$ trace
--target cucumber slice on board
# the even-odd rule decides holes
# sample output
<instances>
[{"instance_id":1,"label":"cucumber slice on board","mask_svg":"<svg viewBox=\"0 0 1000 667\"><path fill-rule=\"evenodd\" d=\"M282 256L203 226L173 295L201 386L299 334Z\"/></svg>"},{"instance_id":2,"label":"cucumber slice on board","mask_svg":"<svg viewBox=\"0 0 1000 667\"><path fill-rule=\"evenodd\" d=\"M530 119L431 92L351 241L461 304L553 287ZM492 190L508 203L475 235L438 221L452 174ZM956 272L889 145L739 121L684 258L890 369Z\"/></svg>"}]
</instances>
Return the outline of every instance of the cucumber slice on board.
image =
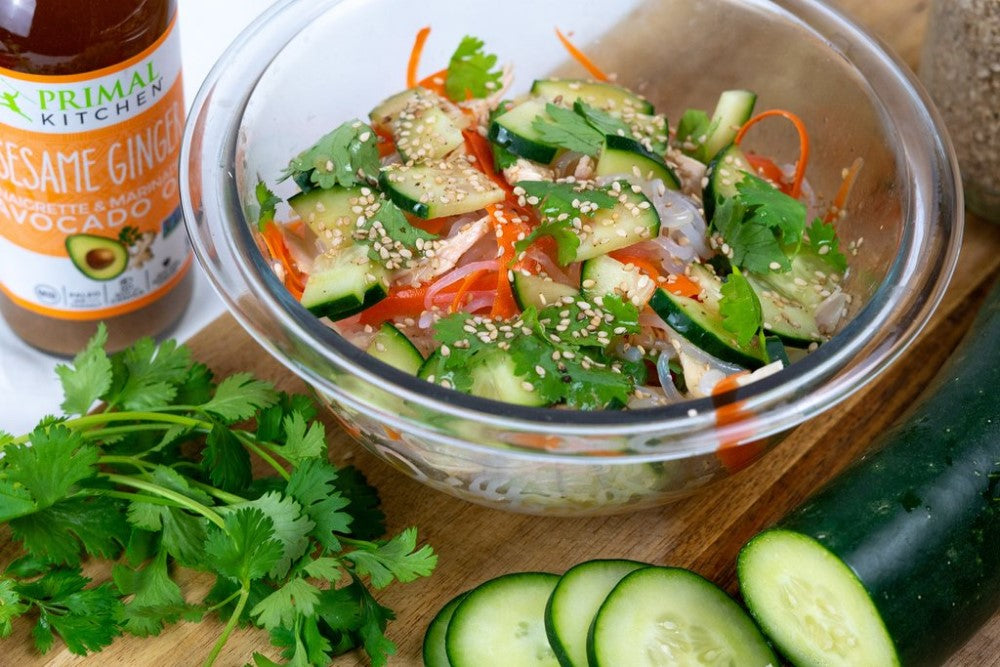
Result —
<instances>
[{"instance_id":1,"label":"cucumber slice on board","mask_svg":"<svg viewBox=\"0 0 1000 667\"><path fill-rule=\"evenodd\" d=\"M455 610L468 594L464 592L448 602L434 617L426 630L422 646L422 656L424 667L452 667L447 657L446 642L446 635L449 624Z\"/></svg>"},{"instance_id":2,"label":"cucumber slice on board","mask_svg":"<svg viewBox=\"0 0 1000 667\"><path fill-rule=\"evenodd\" d=\"M1000 287L995 287L964 340L905 418L885 433L873 450L780 522L777 529L752 538L739 557L738 568L741 589L751 611L785 655L801 665L823 657L824 664L859 665L879 664L940 665L1000 608L1000 428L996 390L1000 383ZM779 592L793 579L824 586L829 596L813 598L817 605L793 602ZM842 656L828 651L831 644L839 648L851 642L832 642L840 630L865 627L876 635L855 634L856 645ZM825 602L823 617L814 614L819 600ZM873 609L885 626L870 621ZM893 653L885 645L891 639Z\"/></svg>"},{"instance_id":3,"label":"cucumber slice on board","mask_svg":"<svg viewBox=\"0 0 1000 667\"><path fill-rule=\"evenodd\" d=\"M544 613L547 602L559 579L557 574L529 572L505 575L484 583L470 592L455 610L446 632L446 646L447 656L452 667L494 667L523 666L558 667L558 662L547 640L544 625Z\"/></svg>"},{"instance_id":4,"label":"cucumber slice on board","mask_svg":"<svg viewBox=\"0 0 1000 667\"><path fill-rule=\"evenodd\" d=\"M547 603L545 611L545 627L549 642L562 667L588 667L587 636L597 611L609 593L624 576L648 565L640 562L625 560L593 560L578 564L567 571L560 579Z\"/></svg>"},{"instance_id":5,"label":"cucumber slice on board","mask_svg":"<svg viewBox=\"0 0 1000 667\"><path fill-rule=\"evenodd\" d=\"M405 335L389 322L382 324L374 336L366 351L372 356L404 372L416 375L424 362L424 358L419 351Z\"/></svg>"},{"instance_id":6,"label":"cucumber slice on board","mask_svg":"<svg viewBox=\"0 0 1000 667\"><path fill-rule=\"evenodd\" d=\"M646 567L626 575L609 594L596 615L588 639L588 654L590 667L638 667L668 665L737 665L741 667L778 666L778 660L748 614L720 588L695 573L680 568Z\"/></svg>"}]
</instances>

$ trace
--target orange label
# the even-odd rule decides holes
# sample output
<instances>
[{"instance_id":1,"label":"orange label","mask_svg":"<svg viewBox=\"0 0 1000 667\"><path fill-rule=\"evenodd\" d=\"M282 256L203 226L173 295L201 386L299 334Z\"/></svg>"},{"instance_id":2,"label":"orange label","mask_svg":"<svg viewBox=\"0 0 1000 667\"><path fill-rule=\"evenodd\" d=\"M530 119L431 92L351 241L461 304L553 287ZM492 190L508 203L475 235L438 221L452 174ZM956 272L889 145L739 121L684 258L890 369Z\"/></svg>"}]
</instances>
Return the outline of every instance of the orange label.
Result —
<instances>
[{"instance_id":1,"label":"orange label","mask_svg":"<svg viewBox=\"0 0 1000 667\"><path fill-rule=\"evenodd\" d=\"M191 252L179 220L177 162L183 130L183 100L178 41L173 25L151 48L118 66L83 75L48 77L30 76L0 68L0 289L22 306L53 317L79 319L114 316L143 306L169 290L188 263Z\"/></svg>"}]
</instances>

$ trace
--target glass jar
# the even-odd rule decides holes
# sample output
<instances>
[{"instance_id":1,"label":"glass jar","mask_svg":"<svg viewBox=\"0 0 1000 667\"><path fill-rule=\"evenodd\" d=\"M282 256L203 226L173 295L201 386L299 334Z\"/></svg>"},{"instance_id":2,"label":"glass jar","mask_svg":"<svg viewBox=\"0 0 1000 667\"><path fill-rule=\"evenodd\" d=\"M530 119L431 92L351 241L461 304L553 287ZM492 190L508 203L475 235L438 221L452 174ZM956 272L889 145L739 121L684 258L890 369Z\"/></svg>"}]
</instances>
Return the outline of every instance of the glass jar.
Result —
<instances>
[{"instance_id":1,"label":"glass jar","mask_svg":"<svg viewBox=\"0 0 1000 667\"><path fill-rule=\"evenodd\" d=\"M921 63L920 75L937 105L949 130L959 160L965 192L967 209L989 220L1000 223L1000 0L933 0Z\"/></svg>"}]
</instances>

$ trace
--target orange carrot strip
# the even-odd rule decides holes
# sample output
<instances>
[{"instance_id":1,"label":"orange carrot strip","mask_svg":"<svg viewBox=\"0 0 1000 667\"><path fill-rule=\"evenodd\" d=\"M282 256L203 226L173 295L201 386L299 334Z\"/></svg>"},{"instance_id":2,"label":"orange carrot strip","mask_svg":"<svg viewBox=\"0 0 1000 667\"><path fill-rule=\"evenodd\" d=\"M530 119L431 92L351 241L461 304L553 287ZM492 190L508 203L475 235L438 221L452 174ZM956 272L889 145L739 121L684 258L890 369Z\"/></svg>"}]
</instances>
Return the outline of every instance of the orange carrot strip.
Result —
<instances>
[{"instance_id":1,"label":"orange carrot strip","mask_svg":"<svg viewBox=\"0 0 1000 667\"><path fill-rule=\"evenodd\" d=\"M285 243L281 228L273 222L269 222L262 232L262 237L272 258L282 265L285 275L284 284L297 300L301 298L304 288L304 279L296 264L292 258Z\"/></svg>"},{"instance_id":2,"label":"orange carrot strip","mask_svg":"<svg viewBox=\"0 0 1000 667\"><path fill-rule=\"evenodd\" d=\"M502 223L498 215L497 205L491 204L486 209L490 217L497 240L499 253L498 259L500 266L497 278L497 297L491 310L491 317L507 319L516 315L519 310L510 287L508 276L508 271L516 256L514 247L520 233L526 231L526 226L507 218Z\"/></svg>"},{"instance_id":3,"label":"orange carrot strip","mask_svg":"<svg viewBox=\"0 0 1000 667\"><path fill-rule=\"evenodd\" d=\"M418 81L417 77L417 73L424 45L430 33L431 27L427 26L420 29L417 33L407 66L407 87L412 88L416 86Z\"/></svg>"},{"instance_id":4,"label":"orange carrot strip","mask_svg":"<svg viewBox=\"0 0 1000 667\"><path fill-rule=\"evenodd\" d=\"M789 111L781 109L771 109L758 114L750 119L741 127L734 140L734 144L739 144L750 127L762 120L770 117L779 116L788 120L794 125L799 137L799 155L789 194L796 199L801 193L801 187L809 156L809 138L803 121L795 114Z\"/></svg>"},{"instance_id":5,"label":"orange carrot strip","mask_svg":"<svg viewBox=\"0 0 1000 667\"><path fill-rule=\"evenodd\" d=\"M746 156L748 162L760 176L775 183L780 190L787 194L791 192L791 185L785 181L785 176L782 171L771 159L751 153L747 153Z\"/></svg>"},{"instance_id":6,"label":"orange carrot strip","mask_svg":"<svg viewBox=\"0 0 1000 667\"><path fill-rule=\"evenodd\" d=\"M462 300L477 278L484 273L488 272L488 269L479 269L472 272L463 279L460 286L455 295L450 306L450 312L457 312L460 308Z\"/></svg>"},{"instance_id":7,"label":"orange carrot strip","mask_svg":"<svg viewBox=\"0 0 1000 667\"><path fill-rule=\"evenodd\" d=\"M608 76L598 67L556 27L555 31L558 38L569 54L591 74L597 81L608 81Z\"/></svg>"},{"instance_id":8,"label":"orange carrot strip","mask_svg":"<svg viewBox=\"0 0 1000 667\"><path fill-rule=\"evenodd\" d=\"M843 211L848 197L859 172L864 163L863 158L859 157L854 160L851 166L847 171L830 208L824 217L824 222L831 223L838 218L841 211Z\"/></svg>"},{"instance_id":9,"label":"orange carrot strip","mask_svg":"<svg viewBox=\"0 0 1000 667\"><path fill-rule=\"evenodd\" d=\"M641 271L649 276L654 282L658 282L662 272L650 259L630 254L626 251L618 251L608 253L612 258L624 264L631 264Z\"/></svg>"},{"instance_id":10,"label":"orange carrot strip","mask_svg":"<svg viewBox=\"0 0 1000 667\"><path fill-rule=\"evenodd\" d=\"M447 76L447 67L426 77L418 82L417 86L421 87L434 92L442 96L447 97L444 86L445 77Z\"/></svg>"},{"instance_id":11,"label":"orange carrot strip","mask_svg":"<svg viewBox=\"0 0 1000 667\"><path fill-rule=\"evenodd\" d=\"M301 220L296 220L290 222L286 224L286 229L293 234L301 238L305 238L305 223Z\"/></svg>"},{"instance_id":12,"label":"orange carrot strip","mask_svg":"<svg viewBox=\"0 0 1000 667\"><path fill-rule=\"evenodd\" d=\"M683 274L671 274L666 283L663 284L664 289L673 294L690 298L695 298L701 293L701 289L700 285L692 280L687 276Z\"/></svg>"},{"instance_id":13,"label":"orange carrot strip","mask_svg":"<svg viewBox=\"0 0 1000 667\"><path fill-rule=\"evenodd\" d=\"M513 196L513 189L507 181L496 172L491 149L488 140L475 130L463 130L463 135L468 153L475 157L478 169L491 178L495 183L506 191L509 195Z\"/></svg>"}]
</instances>

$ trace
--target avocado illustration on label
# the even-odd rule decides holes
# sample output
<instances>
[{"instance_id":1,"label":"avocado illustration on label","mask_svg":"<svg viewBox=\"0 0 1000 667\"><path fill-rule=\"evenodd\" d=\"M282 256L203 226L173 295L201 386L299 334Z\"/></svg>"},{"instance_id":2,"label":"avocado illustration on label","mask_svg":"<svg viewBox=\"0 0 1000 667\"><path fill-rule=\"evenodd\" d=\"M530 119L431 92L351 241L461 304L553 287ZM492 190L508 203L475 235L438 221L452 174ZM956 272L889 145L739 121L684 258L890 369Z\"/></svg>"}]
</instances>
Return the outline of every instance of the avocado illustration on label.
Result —
<instances>
[{"instance_id":1,"label":"avocado illustration on label","mask_svg":"<svg viewBox=\"0 0 1000 667\"><path fill-rule=\"evenodd\" d=\"M126 269L129 259L127 247L115 239L88 234L75 234L67 237L65 243L68 254L73 263L83 274L92 279L102 281L110 280L118 276Z\"/></svg>"}]
</instances>

